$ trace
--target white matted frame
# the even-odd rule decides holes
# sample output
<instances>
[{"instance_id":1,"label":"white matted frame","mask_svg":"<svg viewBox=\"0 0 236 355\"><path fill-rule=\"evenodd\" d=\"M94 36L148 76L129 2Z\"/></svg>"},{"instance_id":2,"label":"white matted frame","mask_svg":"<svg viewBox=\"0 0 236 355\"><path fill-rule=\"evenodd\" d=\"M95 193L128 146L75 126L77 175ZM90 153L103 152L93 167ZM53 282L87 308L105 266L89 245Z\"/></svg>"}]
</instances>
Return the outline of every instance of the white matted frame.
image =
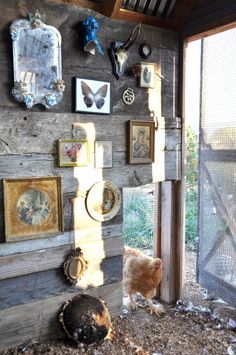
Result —
<instances>
[{"instance_id":1,"label":"white matted frame","mask_svg":"<svg viewBox=\"0 0 236 355\"><path fill-rule=\"evenodd\" d=\"M141 62L141 69L139 85L140 87L149 88L154 88L155 86L155 79L156 75L157 67L155 63L151 63Z\"/></svg>"},{"instance_id":2,"label":"white matted frame","mask_svg":"<svg viewBox=\"0 0 236 355\"><path fill-rule=\"evenodd\" d=\"M101 114L110 114L111 108L110 110L111 105L110 101L111 93L111 87L110 82L95 80L86 79L75 77L74 80L75 91L74 102L74 112L81 112Z\"/></svg>"},{"instance_id":3,"label":"white matted frame","mask_svg":"<svg viewBox=\"0 0 236 355\"><path fill-rule=\"evenodd\" d=\"M112 167L112 141L95 141L95 168L108 168Z\"/></svg>"}]
</instances>

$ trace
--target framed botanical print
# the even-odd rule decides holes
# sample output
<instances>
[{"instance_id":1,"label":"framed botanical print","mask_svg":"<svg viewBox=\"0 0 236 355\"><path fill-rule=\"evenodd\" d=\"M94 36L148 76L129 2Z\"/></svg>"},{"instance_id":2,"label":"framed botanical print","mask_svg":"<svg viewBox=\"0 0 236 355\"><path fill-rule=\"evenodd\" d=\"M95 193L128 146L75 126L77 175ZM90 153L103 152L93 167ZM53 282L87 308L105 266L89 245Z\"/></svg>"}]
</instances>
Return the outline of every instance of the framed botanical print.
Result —
<instances>
[{"instance_id":1,"label":"framed botanical print","mask_svg":"<svg viewBox=\"0 0 236 355\"><path fill-rule=\"evenodd\" d=\"M76 77L74 79L75 83L74 112L80 112L102 114L110 114L110 93L111 91L110 82L101 81L95 80L84 79Z\"/></svg>"},{"instance_id":2,"label":"framed botanical print","mask_svg":"<svg viewBox=\"0 0 236 355\"><path fill-rule=\"evenodd\" d=\"M63 230L62 206L61 177L35 177L16 179L3 179L4 197L5 236L7 242L17 241L47 237L50 235L62 234Z\"/></svg>"},{"instance_id":3,"label":"framed botanical print","mask_svg":"<svg viewBox=\"0 0 236 355\"><path fill-rule=\"evenodd\" d=\"M154 147L155 127L155 123L146 121L137 121L130 120L128 123L128 162L132 164L152 163L154 160Z\"/></svg>"},{"instance_id":4,"label":"framed botanical print","mask_svg":"<svg viewBox=\"0 0 236 355\"><path fill-rule=\"evenodd\" d=\"M153 88L155 87L155 83L156 71L157 70L156 65L155 63L151 63L141 62L141 68L139 85L140 87L149 88Z\"/></svg>"},{"instance_id":5,"label":"framed botanical print","mask_svg":"<svg viewBox=\"0 0 236 355\"><path fill-rule=\"evenodd\" d=\"M69 167L88 166L90 159L90 151L89 144L88 140L68 139L62 139L58 141L58 162L59 166L64 167Z\"/></svg>"},{"instance_id":6,"label":"framed botanical print","mask_svg":"<svg viewBox=\"0 0 236 355\"><path fill-rule=\"evenodd\" d=\"M95 167L98 168L108 168L112 167L112 141L96 141L95 144Z\"/></svg>"}]
</instances>

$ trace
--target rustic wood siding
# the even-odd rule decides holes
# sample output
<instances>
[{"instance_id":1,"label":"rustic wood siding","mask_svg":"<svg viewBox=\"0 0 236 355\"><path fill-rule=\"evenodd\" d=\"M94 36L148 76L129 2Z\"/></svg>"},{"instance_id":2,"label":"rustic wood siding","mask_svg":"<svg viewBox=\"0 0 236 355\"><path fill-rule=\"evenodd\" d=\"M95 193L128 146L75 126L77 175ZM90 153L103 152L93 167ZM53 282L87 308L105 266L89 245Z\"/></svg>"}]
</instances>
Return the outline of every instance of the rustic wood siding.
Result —
<instances>
[{"instance_id":1,"label":"rustic wood siding","mask_svg":"<svg viewBox=\"0 0 236 355\"><path fill-rule=\"evenodd\" d=\"M85 206L86 193L93 183L104 179L112 180L120 189L138 184L144 185L153 181L176 180L180 179L180 165L181 123L178 117L178 35L171 31L143 25L138 41L130 48L126 72L120 80L116 80L112 73L112 68L107 50L113 40L127 40L135 24L119 20L112 20L85 8L34 0L1 0L0 7L0 194L0 350L33 339L42 339L62 336L57 323L57 317L61 303L79 292L85 292L103 297L107 302L112 315L117 314L121 308L122 300L122 291L123 213L122 208L112 220L102 223L95 221L88 216ZM14 100L11 94L13 83L12 58L12 46L9 30L10 24L14 19L24 17L38 9L41 14L46 14L47 24L54 26L60 31L62 38L62 75L66 85L65 95L62 102L49 110L36 106L29 110ZM4 219L2 179L58 175L62 177L64 234L37 239L6 243L4 236ZM159 83L155 99L157 103L155 163L151 164L127 165L127 120L153 120L153 109L150 105L148 90L138 87L132 69L135 63L142 61L138 52L139 44L148 41L152 47L152 54L148 61L158 63ZM72 105L74 76L90 79L109 81L111 85L111 101L112 111L110 115L102 115L73 113ZM59 168L57 162L56 141L62 138L90 139L91 143L90 148L91 160L88 167L74 168ZM70 285L63 274L62 265L66 255L75 246L81 247L88 262L88 269L76 286ZM94 56L85 53L82 48L81 21L90 15L96 16L99 23L98 39L105 50L105 56L98 55ZM94 140L111 140L113 144L113 167L108 169L94 169ZM136 98L134 105L126 106L121 99L123 92L128 87L133 87Z\"/></svg>"}]
</instances>

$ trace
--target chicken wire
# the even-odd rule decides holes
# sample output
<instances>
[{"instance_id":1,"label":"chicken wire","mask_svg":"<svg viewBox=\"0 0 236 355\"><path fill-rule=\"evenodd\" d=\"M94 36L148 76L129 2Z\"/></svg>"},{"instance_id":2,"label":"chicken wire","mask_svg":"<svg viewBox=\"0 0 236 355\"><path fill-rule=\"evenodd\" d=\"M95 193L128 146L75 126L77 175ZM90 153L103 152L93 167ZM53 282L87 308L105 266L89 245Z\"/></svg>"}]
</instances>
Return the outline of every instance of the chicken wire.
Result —
<instances>
[{"instance_id":1,"label":"chicken wire","mask_svg":"<svg viewBox=\"0 0 236 355\"><path fill-rule=\"evenodd\" d=\"M235 98L236 86L236 67L235 63L236 51L236 28L204 39L202 43L201 97L200 114L200 176L199 233L200 237L198 267L199 280L201 284L236 306L235 294L236 290L236 165L236 102Z\"/></svg>"},{"instance_id":2,"label":"chicken wire","mask_svg":"<svg viewBox=\"0 0 236 355\"><path fill-rule=\"evenodd\" d=\"M156 236L156 231L158 220L158 189L156 184L149 184L144 186L129 188L123 188L123 228L124 238L125 244L131 247L146 250L153 251L153 241Z\"/></svg>"}]
</instances>

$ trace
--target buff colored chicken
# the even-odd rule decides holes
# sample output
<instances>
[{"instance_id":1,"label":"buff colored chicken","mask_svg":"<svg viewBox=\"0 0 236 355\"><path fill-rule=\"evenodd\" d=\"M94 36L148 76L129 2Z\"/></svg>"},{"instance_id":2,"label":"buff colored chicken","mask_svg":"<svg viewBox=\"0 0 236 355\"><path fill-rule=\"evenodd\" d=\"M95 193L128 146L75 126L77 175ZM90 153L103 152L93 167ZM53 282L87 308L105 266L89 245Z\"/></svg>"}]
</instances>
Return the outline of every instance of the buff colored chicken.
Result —
<instances>
[{"instance_id":1,"label":"buff colored chicken","mask_svg":"<svg viewBox=\"0 0 236 355\"><path fill-rule=\"evenodd\" d=\"M154 305L151 299L152 299L156 288L161 281L162 277L162 268L163 264L161 259L147 256L138 250L127 247L125 247L124 256L123 283L124 292L128 294L130 301L128 305L128 309L132 311L137 309L138 305L134 300L134 296L137 292L141 294L146 300L149 306L149 310L151 314L155 313L158 316L165 312L163 306L159 304L158 305Z\"/></svg>"}]
</instances>

